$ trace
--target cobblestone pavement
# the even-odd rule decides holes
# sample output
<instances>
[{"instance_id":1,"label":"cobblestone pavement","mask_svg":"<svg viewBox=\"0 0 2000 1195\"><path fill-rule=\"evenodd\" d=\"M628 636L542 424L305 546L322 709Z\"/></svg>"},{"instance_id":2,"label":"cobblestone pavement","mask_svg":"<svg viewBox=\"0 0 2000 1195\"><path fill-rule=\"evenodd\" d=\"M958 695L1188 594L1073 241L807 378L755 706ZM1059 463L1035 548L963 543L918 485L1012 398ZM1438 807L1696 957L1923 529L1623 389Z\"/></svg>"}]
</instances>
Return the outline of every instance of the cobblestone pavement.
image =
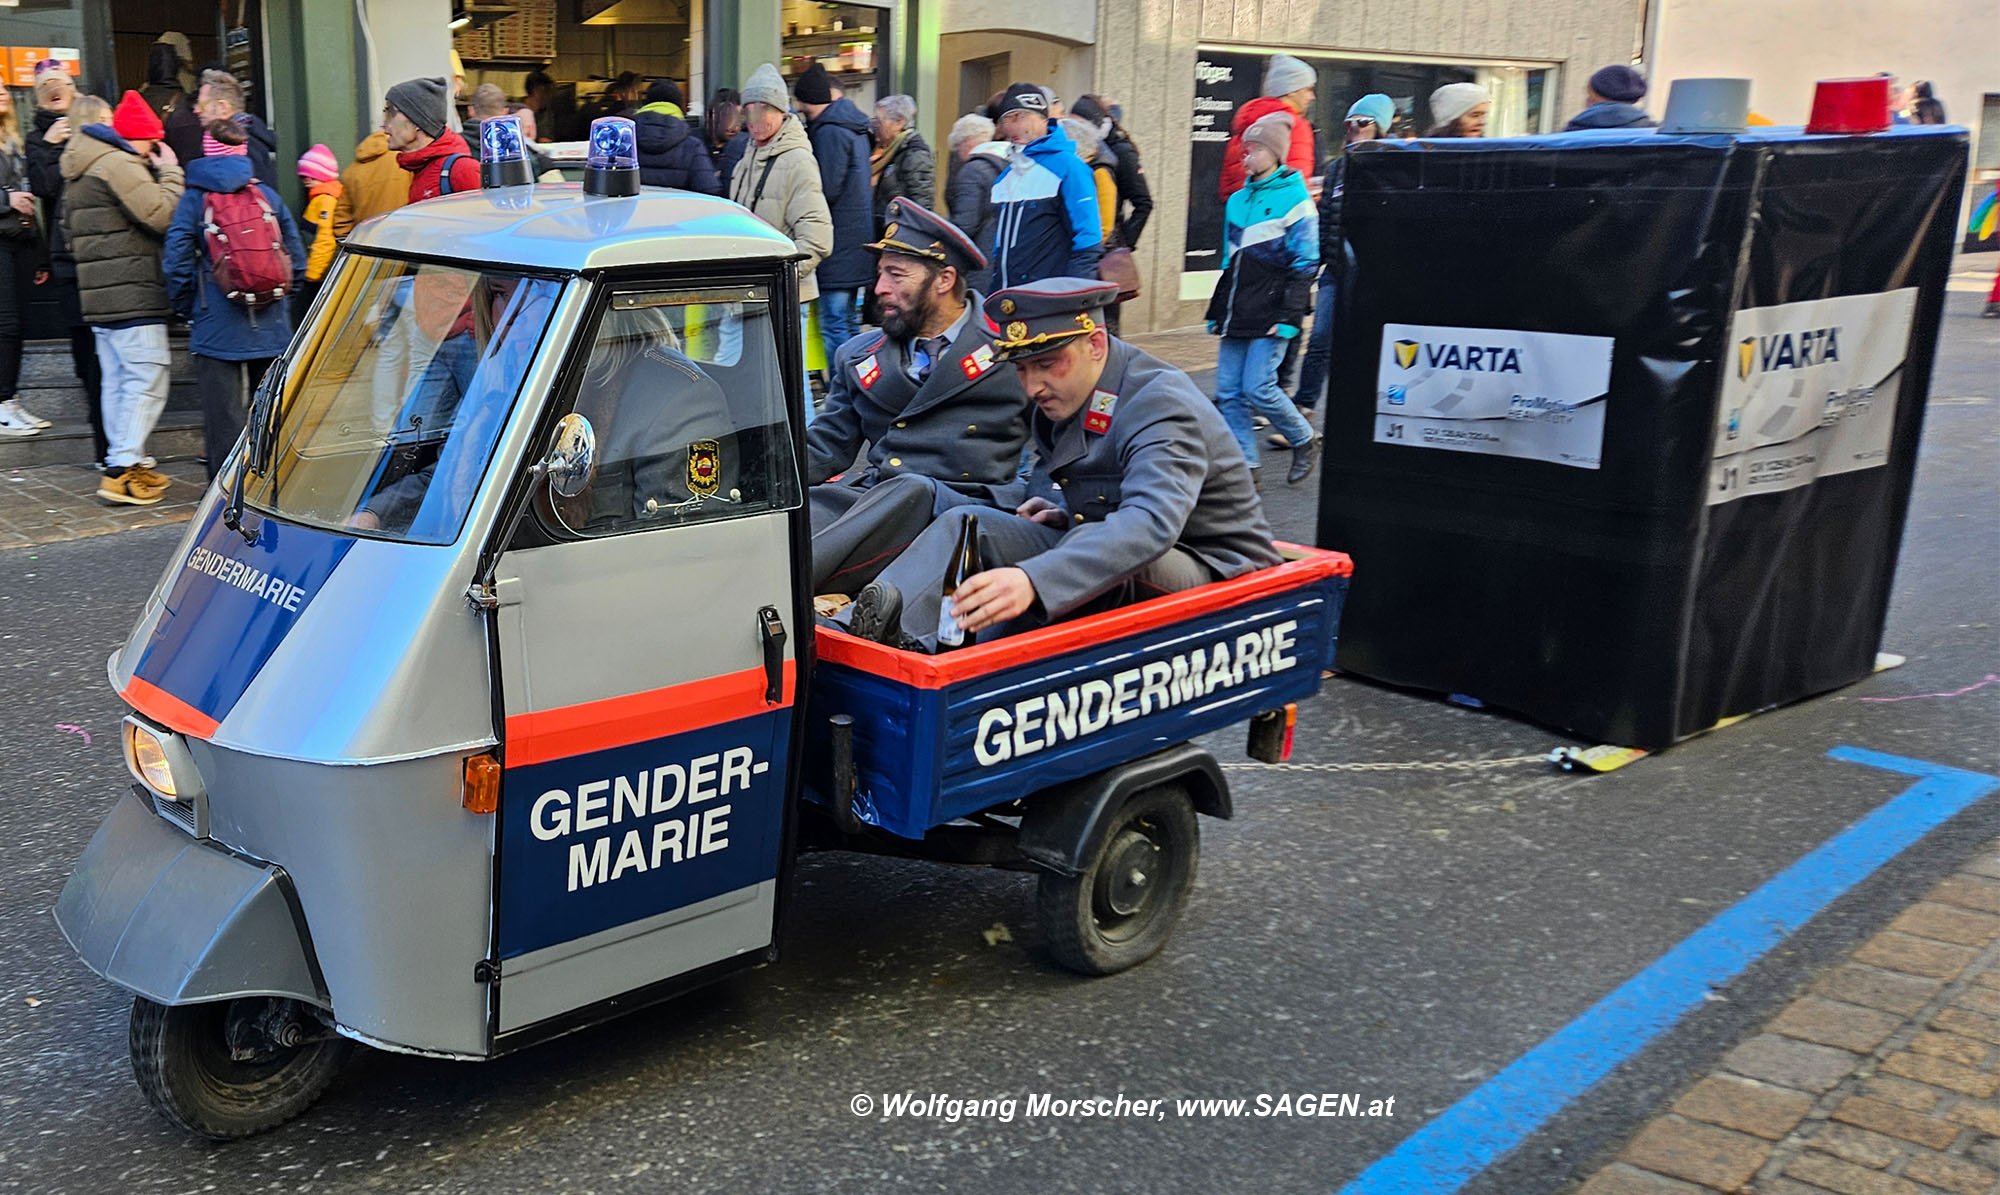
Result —
<instances>
[{"instance_id":1,"label":"cobblestone pavement","mask_svg":"<svg viewBox=\"0 0 2000 1195\"><path fill-rule=\"evenodd\" d=\"M1577 1195L1702 1195L1709 1192L1755 1192L1759 1195L1919 1195L1930 1192L1984 1195L2000 1190L2000 968L2000 842L1995 842L1816 981L1635 1134L1611 1164L1585 1181Z\"/></svg>"},{"instance_id":2,"label":"cobblestone pavement","mask_svg":"<svg viewBox=\"0 0 2000 1195\"><path fill-rule=\"evenodd\" d=\"M206 488L205 470L197 460L166 460L156 467L174 481L159 504L144 507L112 504L96 497L98 471L89 465L58 464L0 470L0 550L23 547L187 521Z\"/></svg>"}]
</instances>

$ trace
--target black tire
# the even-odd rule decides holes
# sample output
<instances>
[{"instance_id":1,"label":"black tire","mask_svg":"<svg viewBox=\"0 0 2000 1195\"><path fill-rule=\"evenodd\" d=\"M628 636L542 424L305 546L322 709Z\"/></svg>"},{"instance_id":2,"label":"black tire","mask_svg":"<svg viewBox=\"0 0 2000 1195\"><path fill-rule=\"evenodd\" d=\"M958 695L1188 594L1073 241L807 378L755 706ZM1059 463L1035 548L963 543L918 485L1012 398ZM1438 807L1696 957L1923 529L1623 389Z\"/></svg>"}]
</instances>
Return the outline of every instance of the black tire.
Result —
<instances>
[{"instance_id":1,"label":"black tire","mask_svg":"<svg viewBox=\"0 0 2000 1195\"><path fill-rule=\"evenodd\" d=\"M235 1140L273 1128L301 1114L319 1099L349 1057L352 1043L332 1036L293 1047L273 1047L261 1058L244 1061L232 1060L226 1034L230 1017L247 1015L270 1003L269 997L167 1007L141 997L134 1000L129 1029L129 1044L135 1079L148 1102L164 1118L189 1133L216 1141ZM298 1010L305 1025L318 1029L309 1012Z\"/></svg>"},{"instance_id":2,"label":"black tire","mask_svg":"<svg viewBox=\"0 0 2000 1195\"><path fill-rule=\"evenodd\" d=\"M1037 886L1037 914L1051 954L1064 967L1088 975L1111 975L1149 959L1166 944L1184 908L1194 881L1199 855L1199 838L1195 812L1186 790L1178 785L1165 785L1136 792L1119 808L1083 873L1074 877L1044 872Z\"/></svg>"}]
</instances>

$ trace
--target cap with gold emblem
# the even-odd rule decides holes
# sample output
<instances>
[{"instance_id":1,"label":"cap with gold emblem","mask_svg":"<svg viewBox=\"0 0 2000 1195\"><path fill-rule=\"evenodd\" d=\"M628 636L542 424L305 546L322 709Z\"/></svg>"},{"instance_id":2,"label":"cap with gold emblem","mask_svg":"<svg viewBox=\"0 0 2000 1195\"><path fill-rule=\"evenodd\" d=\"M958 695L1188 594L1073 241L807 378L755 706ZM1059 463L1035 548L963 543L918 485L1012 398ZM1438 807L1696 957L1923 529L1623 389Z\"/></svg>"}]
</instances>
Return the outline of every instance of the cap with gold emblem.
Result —
<instances>
[{"instance_id":1,"label":"cap with gold emblem","mask_svg":"<svg viewBox=\"0 0 2000 1195\"><path fill-rule=\"evenodd\" d=\"M878 252L893 252L956 268L962 277L987 266L987 258L966 234L946 219L899 195L890 201L885 214L885 225L881 238L865 247Z\"/></svg>"},{"instance_id":2,"label":"cap with gold emblem","mask_svg":"<svg viewBox=\"0 0 2000 1195\"><path fill-rule=\"evenodd\" d=\"M993 337L996 360L1010 360L1037 355L1063 346L1073 339L1104 327L1101 311L1118 300L1119 285L1094 279L1059 277L996 292L983 302L988 332Z\"/></svg>"}]
</instances>

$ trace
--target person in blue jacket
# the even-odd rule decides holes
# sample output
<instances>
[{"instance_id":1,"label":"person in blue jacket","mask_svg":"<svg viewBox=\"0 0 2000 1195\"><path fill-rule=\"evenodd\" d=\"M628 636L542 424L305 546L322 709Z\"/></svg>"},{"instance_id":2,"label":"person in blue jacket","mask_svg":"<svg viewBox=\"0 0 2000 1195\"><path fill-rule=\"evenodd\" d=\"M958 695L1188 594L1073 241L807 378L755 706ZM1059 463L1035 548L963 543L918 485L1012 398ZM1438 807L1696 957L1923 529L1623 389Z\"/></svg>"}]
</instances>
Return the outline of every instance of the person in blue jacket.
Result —
<instances>
[{"instance_id":1,"label":"person in blue jacket","mask_svg":"<svg viewBox=\"0 0 2000 1195\"><path fill-rule=\"evenodd\" d=\"M222 118L207 125L203 156L186 165L186 187L168 229L162 251L162 267L168 296L177 313L191 321L189 347L204 414L204 464L211 481L242 432L249 395L268 368L286 349L292 330L284 300L253 308L228 298L213 277L204 228L205 200L211 194L229 194L256 185L280 225L283 247L291 262L293 289L304 284L306 253L292 214L267 180L254 179L247 148L248 134L235 122Z\"/></svg>"},{"instance_id":2,"label":"person in blue jacket","mask_svg":"<svg viewBox=\"0 0 2000 1195\"><path fill-rule=\"evenodd\" d=\"M817 266L819 328L829 364L840 346L860 331L856 310L856 292L874 282L875 262L867 246L875 240L870 161L872 142L868 117L846 98L833 96L831 81L824 68L815 62L794 81L793 94L806 119L806 130L821 177L822 187L834 228L833 252Z\"/></svg>"},{"instance_id":3,"label":"person in blue jacket","mask_svg":"<svg viewBox=\"0 0 2000 1195\"><path fill-rule=\"evenodd\" d=\"M643 185L684 189L714 196L721 193L713 159L684 116L685 98L678 85L669 80L659 80L650 85L634 117L638 163Z\"/></svg>"},{"instance_id":4,"label":"person in blue jacket","mask_svg":"<svg viewBox=\"0 0 2000 1195\"><path fill-rule=\"evenodd\" d=\"M1010 162L994 181L991 192L994 212L989 244L983 245L990 262L990 283L993 290L1022 286L1053 277L1096 278L1103 247L1096 183L1090 166L1078 156L1068 136L1050 119L1048 94L1037 84L1016 81L1002 95L993 114L1001 135L1015 146Z\"/></svg>"},{"instance_id":5,"label":"person in blue jacket","mask_svg":"<svg viewBox=\"0 0 2000 1195\"><path fill-rule=\"evenodd\" d=\"M1321 449L1313 429L1277 383L1277 370L1287 342L1297 337L1307 311L1312 280L1319 263L1318 216L1302 176L1284 162L1294 117L1277 111L1256 119L1243 133L1247 182L1226 201L1223 273L1207 308L1207 328L1220 337L1215 397L1255 476L1260 461L1251 413L1262 414L1293 448L1288 482L1296 484L1311 474Z\"/></svg>"}]
</instances>

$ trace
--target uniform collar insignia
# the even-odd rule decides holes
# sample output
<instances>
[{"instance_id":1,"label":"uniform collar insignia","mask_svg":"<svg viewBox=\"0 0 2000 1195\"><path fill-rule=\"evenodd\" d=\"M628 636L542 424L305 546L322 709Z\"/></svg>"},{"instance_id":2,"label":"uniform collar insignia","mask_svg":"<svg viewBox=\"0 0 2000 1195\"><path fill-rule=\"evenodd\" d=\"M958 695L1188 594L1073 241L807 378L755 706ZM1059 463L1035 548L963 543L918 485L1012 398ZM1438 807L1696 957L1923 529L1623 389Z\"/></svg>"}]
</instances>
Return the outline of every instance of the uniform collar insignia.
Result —
<instances>
[{"instance_id":1,"label":"uniform collar insignia","mask_svg":"<svg viewBox=\"0 0 2000 1195\"><path fill-rule=\"evenodd\" d=\"M1109 431L1119 395L1112 391L1099 389L1094 391L1088 402L1084 415L1084 426L1087 431L1102 435Z\"/></svg>"}]
</instances>

